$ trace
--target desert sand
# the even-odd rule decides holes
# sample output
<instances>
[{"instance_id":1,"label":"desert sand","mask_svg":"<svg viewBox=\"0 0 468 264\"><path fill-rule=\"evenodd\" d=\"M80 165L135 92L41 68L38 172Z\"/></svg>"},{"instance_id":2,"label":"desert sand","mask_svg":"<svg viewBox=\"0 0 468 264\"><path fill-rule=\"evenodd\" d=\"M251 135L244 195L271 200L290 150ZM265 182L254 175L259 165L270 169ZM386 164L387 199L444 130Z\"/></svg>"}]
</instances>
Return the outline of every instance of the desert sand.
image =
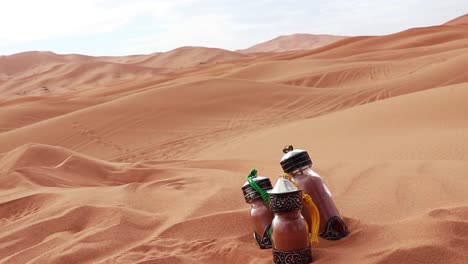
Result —
<instances>
[{"instance_id":1,"label":"desert sand","mask_svg":"<svg viewBox=\"0 0 468 264\"><path fill-rule=\"evenodd\" d=\"M243 53L199 47L182 47L166 53L120 57L94 57L79 55L60 55L49 52L30 52L0 57L0 263L241 263L272 263L271 251L258 249L252 237L248 206L244 201L240 187L252 167L275 182L281 170L279 163L284 145L290 144L309 151L314 163L313 168L322 175L333 193L335 201L351 231L350 236L337 242L322 241L311 250L316 263L358 263L381 264L408 263L468 263L468 30L468 17L464 16L443 25L412 29L385 36L350 37L317 49L302 51Z\"/></svg>"},{"instance_id":2,"label":"desert sand","mask_svg":"<svg viewBox=\"0 0 468 264\"><path fill-rule=\"evenodd\" d=\"M237 50L237 52L243 53L274 52L282 52L291 51L306 50L315 49L338 41L347 38L344 36L327 35L305 34L293 34L291 35L283 35L275 38L271 40L254 45L246 49Z\"/></svg>"}]
</instances>

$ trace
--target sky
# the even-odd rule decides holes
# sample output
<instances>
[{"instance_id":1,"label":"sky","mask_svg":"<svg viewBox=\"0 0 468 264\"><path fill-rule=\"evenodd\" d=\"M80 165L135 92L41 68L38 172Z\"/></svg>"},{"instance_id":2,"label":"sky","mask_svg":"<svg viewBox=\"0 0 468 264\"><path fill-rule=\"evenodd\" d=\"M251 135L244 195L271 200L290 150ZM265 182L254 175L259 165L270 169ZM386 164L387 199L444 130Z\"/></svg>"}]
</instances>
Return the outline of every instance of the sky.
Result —
<instances>
[{"instance_id":1,"label":"sky","mask_svg":"<svg viewBox=\"0 0 468 264\"><path fill-rule=\"evenodd\" d=\"M243 49L279 36L297 33L325 34L350 36L390 34L414 27L437 25L468 13L468 0L281 0L97 0L0 0L0 55L7 55L30 50L51 51L61 54L114 55L145 54L168 51L183 46L200 46L221 48L229 50Z\"/></svg>"}]
</instances>

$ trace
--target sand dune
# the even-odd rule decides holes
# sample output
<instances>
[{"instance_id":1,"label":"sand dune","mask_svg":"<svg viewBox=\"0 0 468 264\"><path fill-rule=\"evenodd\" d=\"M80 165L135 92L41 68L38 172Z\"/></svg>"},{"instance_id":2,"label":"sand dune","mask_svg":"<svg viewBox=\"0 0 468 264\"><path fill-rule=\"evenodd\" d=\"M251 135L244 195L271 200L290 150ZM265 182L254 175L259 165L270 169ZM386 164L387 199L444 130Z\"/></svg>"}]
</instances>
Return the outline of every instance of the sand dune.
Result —
<instances>
[{"instance_id":1,"label":"sand dune","mask_svg":"<svg viewBox=\"0 0 468 264\"><path fill-rule=\"evenodd\" d=\"M295 34L291 35L280 36L271 40L261 43L255 45L246 49L238 50L238 52L243 53L249 53L272 52L284 52L289 51L308 50L318 48L346 38L347 37L342 36L324 35L302 34Z\"/></svg>"},{"instance_id":2,"label":"sand dune","mask_svg":"<svg viewBox=\"0 0 468 264\"><path fill-rule=\"evenodd\" d=\"M183 47L164 53L156 53L148 55L139 55L123 57L95 57L80 55L60 55L50 52L28 52L7 56L0 57L0 91L2 95L0 102L23 96L41 96L76 90L92 89L106 85L113 85L124 82L134 82L135 80L150 79L156 75L180 73L193 71L192 67L199 66L215 65L219 63L240 60L249 56L220 49L197 47Z\"/></svg>"},{"instance_id":3,"label":"sand dune","mask_svg":"<svg viewBox=\"0 0 468 264\"><path fill-rule=\"evenodd\" d=\"M216 147L206 149L204 154L200 153L200 158L207 159L216 159L220 157L234 159L247 158L274 159L280 152L285 142L289 140L294 145L301 145L305 148L313 150L317 159L362 160L468 160L468 120L466 116L468 108L464 100L468 94L468 85L464 83L400 96L340 111L315 118L301 120L283 125L246 134L240 136L224 148ZM257 146L263 150L264 156L257 153L250 154L250 146Z\"/></svg>"},{"instance_id":4,"label":"sand dune","mask_svg":"<svg viewBox=\"0 0 468 264\"><path fill-rule=\"evenodd\" d=\"M164 69L149 68L133 65L120 64L104 62L85 62L87 63L69 64L65 64L57 65L44 71L20 78L15 78L6 82L2 85L6 95L16 96L21 95L34 95L38 96L51 94L56 94L69 91L93 88L103 84L115 82L132 80L136 78L142 79L151 77L164 71Z\"/></svg>"},{"instance_id":5,"label":"sand dune","mask_svg":"<svg viewBox=\"0 0 468 264\"><path fill-rule=\"evenodd\" d=\"M462 16L452 20L444 24L445 25L467 25L468 23L468 14L466 14Z\"/></svg>"},{"instance_id":6,"label":"sand dune","mask_svg":"<svg viewBox=\"0 0 468 264\"><path fill-rule=\"evenodd\" d=\"M52 52L45 52L34 51L30 52L25 52L12 55L8 56L0 56L0 74L11 76L15 75L15 76L32 69L39 68L43 67L44 65L55 64L70 62L85 61L89 61L92 57L81 55L68 55L64 56L56 54Z\"/></svg>"},{"instance_id":7,"label":"sand dune","mask_svg":"<svg viewBox=\"0 0 468 264\"><path fill-rule=\"evenodd\" d=\"M460 47L466 47L467 24L460 24L453 26L444 24L430 27L420 28L414 28L393 34L381 36L352 37L344 39L323 47L308 51L280 54L275 57L277 59L286 59L290 60L299 58L330 59L356 58L370 60L388 59L388 53L393 57L400 54L400 59L407 57L419 56L419 54L432 54L433 49L440 50L444 50L445 45L451 45L447 47L457 44ZM464 21L462 16L461 21Z\"/></svg>"},{"instance_id":8,"label":"sand dune","mask_svg":"<svg viewBox=\"0 0 468 264\"><path fill-rule=\"evenodd\" d=\"M220 49L199 47L183 47L160 54L157 54L146 59L140 62L139 65L155 67L176 68L196 66L208 64L217 63L241 59L246 57L244 55L229 51Z\"/></svg>"},{"instance_id":9,"label":"sand dune","mask_svg":"<svg viewBox=\"0 0 468 264\"><path fill-rule=\"evenodd\" d=\"M32 52L0 57L0 240L0 263L266 263L271 263L271 251L258 249L252 239L248 205L244 201L240 188L248 171L254 167L274 181L280 171L281 148L288 144L309 150L316 170L323 176L333 193L335 201L351 230L351 236L337 242L323 241L313 248L314 263L363 263L376 264L399 263L468 263L468 198L466 173L468 169L468 83L467 30L464 16L439 26L413 29L385 36L347 38L314 50L246 54L202 47L183 47L169 52L123 57L94 57L78 55L60 55L49 52Z\"/></svg>"}]
</instances>

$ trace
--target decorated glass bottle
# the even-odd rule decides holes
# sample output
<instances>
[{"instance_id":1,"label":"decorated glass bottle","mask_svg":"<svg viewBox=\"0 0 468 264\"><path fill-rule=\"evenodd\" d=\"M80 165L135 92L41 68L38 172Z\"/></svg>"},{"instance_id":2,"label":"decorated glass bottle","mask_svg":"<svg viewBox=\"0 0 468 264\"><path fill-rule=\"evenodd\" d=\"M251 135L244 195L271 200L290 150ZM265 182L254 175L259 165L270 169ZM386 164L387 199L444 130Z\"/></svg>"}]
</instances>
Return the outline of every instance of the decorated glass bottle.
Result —
<instances>
[{"instance_id":1,"label":"decorated glass bottle","mask_svg":"<svg viewBox=\"0 0 468 264\"><path fill-rule=\"evenodd\" d=\"M333 201L331 192L325 184L321 176L311 169L312 162L307 151L296 149L295 151L291 145L282 150L285 153L280 162L284 172L290 175L293 181L297 183L304 192L309 195L315 203L320 214L320 236L325 239L330 240L338 240L348 235L349 231L342 219ZM303 214L309 224L310 228L311 222L310 215L307 208L304 208Z\"/></svg>"},{"instance_id":2,"label":"decorated glass bottle","mask_svg":"<svg viewBox=\"0 0 468 264\"><path fill-rule=\"evenodd\" d=\"M272 224L273 259L275 264L304 264L312 262L311 248L310 247L308 226L306 221L302 215L301 210L303 206L303 200L301 191L288 180L286 178L280 177L271 191L269 191L270 199L270 205L271 209L275 215Z\"/></svg>"},{"instance_id":3,"label":"decorated glass bottle","mask_svg":"<svg viewBox=\"0 0 468 264\"><path fill-rule=\"evenodd\" d=\"M241 187L244 195L245 201L251 205L251 212L250 210L251 219L254 229L253 237L261 249L267 249L272 247L272 243L270 234L271 230L271 224L274 216L269 206L269 197L266 191L271 190L272 186L270 180L265 177L257 176L257 172L254 168L247 177L247 182Z\"/></svg>"}]
</instances>

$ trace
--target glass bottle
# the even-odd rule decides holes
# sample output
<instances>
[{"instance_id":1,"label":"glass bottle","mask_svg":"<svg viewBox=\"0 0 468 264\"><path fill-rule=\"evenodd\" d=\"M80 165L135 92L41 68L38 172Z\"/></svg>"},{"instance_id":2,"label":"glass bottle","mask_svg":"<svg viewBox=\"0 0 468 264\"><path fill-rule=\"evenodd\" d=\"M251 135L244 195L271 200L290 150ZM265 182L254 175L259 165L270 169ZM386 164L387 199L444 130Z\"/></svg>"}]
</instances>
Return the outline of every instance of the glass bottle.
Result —
<instances>
[{"instance_id":1,"label":"glass bottle","mask_svg":"<svg viewBox=\"0 0 468 264\"><path fill-rule=\"evenodd\" d=\"M267 177L257 176L256 170L253 170L247 177L248 181L241 187L244 195L245 201L251 205L251 209L250 213L251 219L254 229L253 236L258 245L262 249L272 248L272 243L270 233L271 224L274 216L269 206L269 199L266 191L271 190L272 186L270 181Z\"/></svg>"},{"instance_id":2,"label":"glass bottle","mask_svg":"<svg viewBox=\"0 0 468 264\"><path fill-rule=\"evenodd\" d=\"M320 236L325 239L330 240L338 240L345 237L349 234L349 230L343 221L332 199L332 194L324 182L321 176L311 169L312 162L307 151L298 149L294 150L292 146L288 146L283 151L285 154L280 162L284 172L290 174L294 182L296 182L304 192L311 196L320 213ZM307 208L303 208L303 214L310 227L311 223L310 215Z\"/></svg>"},{"instance_id":3,"label":"glass bottle","mask_svg":"<svg viewBox=\"0 0 468 264\"><path fill-rule=\"evenodd\" d=\"M270 205L271 209L275 215L273 219L272 226L273 258L275 264L291 263L298 264L312 263L312 259L307 222L301 214L301 210L303 206L303 200L301 191L288 180L280 176L274 187L269 193L270 197Z\"/></svg>"}]
</instances>

